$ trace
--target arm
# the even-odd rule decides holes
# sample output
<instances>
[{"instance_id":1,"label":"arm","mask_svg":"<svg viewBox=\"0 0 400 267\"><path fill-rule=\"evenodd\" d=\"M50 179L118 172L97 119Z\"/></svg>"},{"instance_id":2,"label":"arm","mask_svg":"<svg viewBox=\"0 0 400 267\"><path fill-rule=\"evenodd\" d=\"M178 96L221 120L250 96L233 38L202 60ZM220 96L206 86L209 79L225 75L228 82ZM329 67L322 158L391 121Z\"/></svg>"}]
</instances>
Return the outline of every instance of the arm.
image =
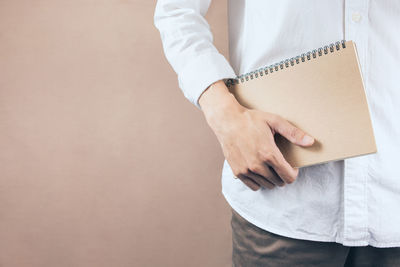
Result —
<instances>
[{"instance_id":1,"label":"arm","mask_svg":"<svg viewBox=\"0 0 400 267\"><path fill-rule=\"evenodd\" d=\"M198 101L199 97L207 87L216 81L228 78L232 78L236 77L235 73L231 66L224 56L220 54L213 44L213 37L209 25L204 17L209 7L211 0L159 0L157 3L154 16L154 24L160 32L164 52L168 61L171 65L178 76L179 85L186 98L193 103L196 107L200 109Z\"/></svg>"},{"instance_id":2,"label":"arm","mask_svg":"<svg viewBox=\"0 0 400 267\"><path fill-rule=\"evenodd\" d=\"M215 134L222 148L224 155L233 171L235 176L253 190L257 190L261 187L271 188L293 182L298 174L298 169L292 168L287 162L277 147L274 140L274 134L279 133L297 145L308 146L314 142L313 138L280 117L266 112L248 109L240 105L224 84L223 79L228 78L234 78L236 75L228 62L216 49L212 43L212 35L204 16L210 4L210 0L158 0L154 20L156 26L160 31L166 57L178 75L179 84L185 96L204 113L207 122Z\"/></svg>"}]
</instances>

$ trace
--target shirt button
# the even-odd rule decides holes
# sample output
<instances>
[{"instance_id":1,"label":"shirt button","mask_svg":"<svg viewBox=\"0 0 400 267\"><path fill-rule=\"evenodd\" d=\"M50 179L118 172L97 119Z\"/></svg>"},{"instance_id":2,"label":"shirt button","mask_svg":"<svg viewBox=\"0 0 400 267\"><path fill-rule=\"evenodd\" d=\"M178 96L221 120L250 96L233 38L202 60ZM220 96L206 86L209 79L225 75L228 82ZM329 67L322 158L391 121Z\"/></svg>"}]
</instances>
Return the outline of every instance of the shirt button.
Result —
<instances>
[{"instance_id":1,"label":"shirt button","mask_svg":"<svg viewBox=\"0 0 400 267\"><path fill-rule=\"evenodd\" d=\"M359 22L361 19L361 14L357 12L354 12L352 15L352 21L355 22Z\"/></svg>"}]
</instances>

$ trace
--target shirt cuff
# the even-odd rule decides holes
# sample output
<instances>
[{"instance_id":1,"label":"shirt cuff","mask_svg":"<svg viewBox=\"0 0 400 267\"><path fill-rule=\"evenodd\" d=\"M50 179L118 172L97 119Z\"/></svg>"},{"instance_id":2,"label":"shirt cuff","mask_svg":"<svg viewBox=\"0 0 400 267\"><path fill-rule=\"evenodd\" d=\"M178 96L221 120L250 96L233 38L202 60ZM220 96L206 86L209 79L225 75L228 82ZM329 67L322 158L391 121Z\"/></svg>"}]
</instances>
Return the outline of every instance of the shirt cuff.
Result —
<instances>
[{"instance_id":1,"label":"shirt cuff","mask_svg":"<svg viewBox=\"0 0 400 267\"><path fill-rule=\"evenodd\" d=\"M201 54L184 67L184 69L179 73L178 77L179 85L185 96L188 100L194 104L197 108L201 109L198 100L202 93L213 83L219 80L232 78L236 78L234 70L224 56L219 53L213 52L211 53Z\"/></svg>"}]
</instances>

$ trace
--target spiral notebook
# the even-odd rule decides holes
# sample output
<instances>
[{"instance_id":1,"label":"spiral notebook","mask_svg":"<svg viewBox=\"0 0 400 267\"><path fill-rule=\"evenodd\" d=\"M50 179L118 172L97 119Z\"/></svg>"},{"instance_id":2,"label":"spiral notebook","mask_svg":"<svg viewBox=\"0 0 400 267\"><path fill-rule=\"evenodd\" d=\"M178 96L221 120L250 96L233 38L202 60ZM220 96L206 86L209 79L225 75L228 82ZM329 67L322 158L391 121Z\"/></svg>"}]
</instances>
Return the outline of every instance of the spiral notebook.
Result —
<instances>
[{"instance_id":1,"label":"spiral notebook","mask_svg":"<svg viewBox=\"0 0 400 267\"><path fill-rule=\"evenodd\" d=\"M286 159L293 167L301 167L363 155L377 152L367 99L365 95L361 71L354 42L350 41L341 41L259 69L225 81L229 90L243 106L280 115L315 138L316 141L313 146L306 148L292 144L280 135L276 135L276 143Z\"/></svg>"}]
</instances>

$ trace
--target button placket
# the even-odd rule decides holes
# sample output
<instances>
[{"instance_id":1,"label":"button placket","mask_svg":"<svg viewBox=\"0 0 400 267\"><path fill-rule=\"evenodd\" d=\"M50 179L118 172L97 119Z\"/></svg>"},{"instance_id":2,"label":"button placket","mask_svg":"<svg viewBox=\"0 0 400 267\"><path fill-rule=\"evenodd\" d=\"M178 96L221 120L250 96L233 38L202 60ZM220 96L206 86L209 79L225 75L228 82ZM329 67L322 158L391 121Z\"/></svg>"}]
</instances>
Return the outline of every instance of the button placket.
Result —
<instances>
[{"instance_id":1,"label":"button placket","mask_svg":"<svg viewBox=\"0 0 400 267\"><path fill-rule=\"evenodd\" d=\"M368 213L366 199L367 187L366 161L364 157L358 157L345 160L344 181L344 201L343 245L364 245L368 243ZM356 45L359 57L361 67L365 83L366 68L367 34L367 27L368 1L345 1L345 31L347 40L353 40Z\"/></svg>"}]
</instances>

